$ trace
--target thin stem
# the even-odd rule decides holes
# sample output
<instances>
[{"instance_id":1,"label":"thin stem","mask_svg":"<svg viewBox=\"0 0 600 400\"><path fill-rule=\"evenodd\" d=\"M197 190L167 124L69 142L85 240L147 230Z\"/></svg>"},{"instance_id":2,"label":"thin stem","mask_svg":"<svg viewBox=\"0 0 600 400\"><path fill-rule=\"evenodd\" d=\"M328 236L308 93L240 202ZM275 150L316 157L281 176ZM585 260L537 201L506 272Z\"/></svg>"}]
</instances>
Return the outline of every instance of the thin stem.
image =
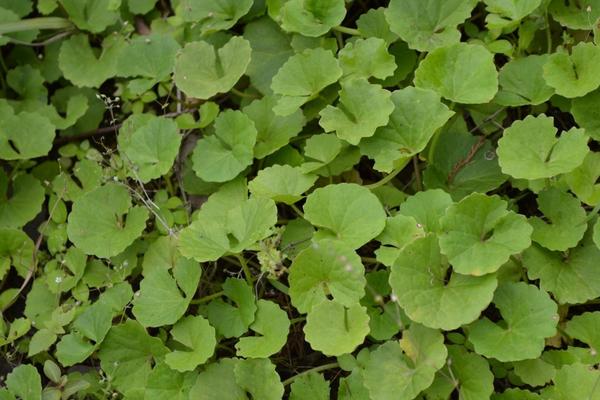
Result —
<instances>
[{"instance_id":1,"label":"thin stem","mask_svg":"<svg viewBox=\"0 0 600 400\"><path fill-rule=\"evenodd\" d=\"M364 185L365 188L372 190L384 185L388 183L389 182L402 171L403 167L392 171L392 172L386 175L385 177L378 181L374 183L368 185Z\"/></svg>"},{"instance_id":2,"label":"thin stem","mask_svg":"<svg viewBox=\"0 0 600 400\"><path fill-rule=\"evenodd\" d=\"M299 217L304 218L304 214L303 213L296 205L292 204L290 204L290 206L292 209Z\"/></svg>"},{"instance_id":3,"label":"thin stem","mask_svg":"<svg viewBox=\"0 0 600 400\"><path fill-rule=\"evenodd\" d=\"M224 291L220 291L197 299L192 300L190 303L196 305L206 303L212 300L220 297L224 295L225 293Z\"/></svg>"},{"instance_id":4,"label":"thin stem","mask_svg":"<svg viewBox=\"0 0 600 400\"><path fill-rule=\"evenodd\" d=\"M296 323L305 321L307 317L303 316L301 317L294 318L290 320L290 324L292 324L292 325Z\"/></svg>"},{"instance_id":5,"label":"thin stem","mask_svg":"<svg viewBox=\"0 0 600 400\"><path fill-rule=\"evenodd\" d=\"M283 381L283 385L286 386L292 383L297 379L300 377L307 375L313 372L315 372L315 373L331 369L338 368L339 364L336 361L335 363L323 364L325 365L318 366L293 376Z\"/></svg>"},{"instance_id":6,"label":"thin stem","mask_svg":"<svg viewBox=\"0 0 600 400\"><path fill-rule=\"evenodd\" d=\"M586 224L590 221L596 216L597 216L598 212L600 212L600 203L598 204L597 204L587 216L585 220L581 224L586 223Z\"/></svg>"},{"instance_id":7,"label":"thin stem","mask_svg":"<svg viewBox=\"0 0 600 400\"><path fill-rule=\"evenodd\" d=\"M232 87L231 92L238 96L243 98L256 99L257 97L251 94L245 93L238 90Z\"/></svg>"},{"instance_id":8,"label":"thin stem","mask_svg":"<svg viewBox=\"0 0 600 400\"><path fill-rule=\"evenodd\" d=\"M376 258L370 257L361 257L361 260L366 263L368 263L375 264L380 263Z\"/></svg>"},{"instance_id":9,"label":"thin stem","mask_svg":"<svg viewBox=\"0 0 600 400\"><path fill-rule=\"evenodd\" d=\"M421 173L418 162L418 156L415 155L412 159L414 169L415 181L418 192L423 190L422 180L421 177Z\"/></svg>"},{"instance_id":10,"label":"thin stem","mask_svg":"<svg viewBox=\"0 0 600 400\"><path fill-rule=\"evenodd\" d=\"M289 292L289 288L284 284L280 282L275 279L268 279L269 283L275 288L284 294L286 294L286 296Z\"/></svg>"},{"instance_id":11,"label":"thin stem","mask_svg":"<svg viewBox=\"0 0 600 400\"><path fill-rule=\"evenodd\" d=\"M336 26L332 28L332 29L339 32L354 36L362 36L361 32L358 29L350 28L342 26Z\"/></svg>"},{"instance_id":12,"label":"thin stem","mask_svg":"<svg viewBox=\"0 0 600 400\"><path fill-rule=\"evenodd\" d=\"M242 254L236 254L235 256L238 260L239 261L246 279L247 283L251 286L253 286L254 281L252 275L245 258L244 258Z\"/></svg>"},{"instance_id":13,"label":"thin stem","mask_svg":"<svg viewBox=\"0 0 600 400\"><path fill-rule=\"evenodd\" d=\"M68 31L61 32L43 41L39 42L28 42L19 40L12 38L7 38L10 43L32 47L43 47L60 40L72 34L75 30L66 30Z\"/></svg>"},{"instance_id":14,"label":"thin stem","mask_svg":"<svg viewBox=\"0 0 600 400\"><path fill-rule=\"evenodd\" d=\"M42 17L38 18L24 19L16 22L0 23L0 35L5 35L3 34L33 30L54 29L62 29L73 28L72 23L67 19L56 17Z\"/></svg>"},{"instance_id":15,"label":"thin stem","mask_svg":"<svg viewBox=\"0 0 600 400\"><path fill-rule=\"evenodd\" d=\"M552 43L552 35L550 21L547 11L546 13L546 25L547 25L546 29L547 49L547 53L551 53L552 51L553 44Z\"/></svg>"}]
</instances>

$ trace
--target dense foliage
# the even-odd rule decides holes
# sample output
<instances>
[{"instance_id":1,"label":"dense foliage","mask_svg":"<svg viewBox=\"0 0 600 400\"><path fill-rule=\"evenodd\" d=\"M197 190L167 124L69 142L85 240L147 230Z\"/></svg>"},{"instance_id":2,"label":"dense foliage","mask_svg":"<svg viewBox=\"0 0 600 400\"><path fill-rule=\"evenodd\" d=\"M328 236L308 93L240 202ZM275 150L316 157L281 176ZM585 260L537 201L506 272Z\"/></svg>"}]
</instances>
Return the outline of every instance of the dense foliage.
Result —
<instances>
[{"instance_id":1,"label":"dense foliage","mask_svg":"<svg viewBox=\"0 0 600 400\"><path fill-rule=\"evenodd\" d=\"M469 400L600 399L600 221L600 93L599 0L0 0L0 400L110 399L291 400Z\"/></svg>"}]
</instances>

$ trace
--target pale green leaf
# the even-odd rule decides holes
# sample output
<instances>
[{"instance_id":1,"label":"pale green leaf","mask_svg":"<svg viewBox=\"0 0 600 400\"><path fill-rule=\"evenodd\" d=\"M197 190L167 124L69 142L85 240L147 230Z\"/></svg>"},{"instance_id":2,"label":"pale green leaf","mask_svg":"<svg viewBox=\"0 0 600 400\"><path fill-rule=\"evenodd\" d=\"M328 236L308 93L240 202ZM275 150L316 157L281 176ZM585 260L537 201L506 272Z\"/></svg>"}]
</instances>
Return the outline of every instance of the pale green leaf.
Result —
<instances>
[{"instance_id":1,"label":"pale green leaf","mask_svg":"<svg viewBox=\"0 0 600 400\"><path fill-rule=\"evenodd\" d=\"M182 372L194 370L197 366L206 362L213 354L216 346L215 329L210 325L208 321L201 316L188 316L183 318L173 326L170 333L175 341L185 346L185 350L175 350L165 355L165 363L172 369Z\"/></svg>"},{"instance_id":2,"label":"pale green leaf","mask_svg":"<svg viewBox=\"0 0 600 400\"><path fill-rule=\"evenodd\" d=\"M287 315L276 303L260 299L257 302L257 309L254 321L250 327L251 330L261 335L241 337L236 345L237 355L248 358L266 358L279 352L286 343L290 325Z\"/></svg>"},{"instance_id":3,"label":"pale green leaf","mask_svg":"<svg viewBox=\"0 0 600 400\"><path fill-rule=\"evenodd\" d=\"M311 188L317 179L317 175L304 174L299 167L292 167L288 165L275 165L261 170L253 180L249 182L248 186L250 191L254 196L267 197L277 202L281 202L287 204L292 204L301 199L303 194Z\"/></svg>"},{"instance_id":4,"label":"pale green leaf","mask_svg":"<svg viewBox=\"0 0 600 400\"><path fill-rule=\"evenodd\" d=\"M548 60L543 69L543 76L549 86L553 87L559 95L569 98L573 98L583 96L599 87L600 85L600 76L597 72L597 66L600 62L600 48L592 43L581 42L572 48L570 55L564 52L557 52L549 56Z\"/></svg>"}]
</instances>

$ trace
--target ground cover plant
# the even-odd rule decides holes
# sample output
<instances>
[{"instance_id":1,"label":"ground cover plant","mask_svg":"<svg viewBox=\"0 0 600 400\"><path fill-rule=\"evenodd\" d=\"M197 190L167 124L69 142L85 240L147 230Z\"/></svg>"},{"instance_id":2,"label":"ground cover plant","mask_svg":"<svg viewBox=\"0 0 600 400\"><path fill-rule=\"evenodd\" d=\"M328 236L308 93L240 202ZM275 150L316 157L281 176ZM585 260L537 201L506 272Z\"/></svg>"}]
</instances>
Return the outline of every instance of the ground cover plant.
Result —
<instances>
[{"instance_id":1,"label":"ground cover plant","mask_svg":"<svg viewBox=\"0 0 600 400\"><path fill-rule=\"evenodd\" d=\"M293 400L471 400L600 399L600 225L600 46L600 0L0 0L0 400L108 399Z\"/></svg>"}]
</instances>

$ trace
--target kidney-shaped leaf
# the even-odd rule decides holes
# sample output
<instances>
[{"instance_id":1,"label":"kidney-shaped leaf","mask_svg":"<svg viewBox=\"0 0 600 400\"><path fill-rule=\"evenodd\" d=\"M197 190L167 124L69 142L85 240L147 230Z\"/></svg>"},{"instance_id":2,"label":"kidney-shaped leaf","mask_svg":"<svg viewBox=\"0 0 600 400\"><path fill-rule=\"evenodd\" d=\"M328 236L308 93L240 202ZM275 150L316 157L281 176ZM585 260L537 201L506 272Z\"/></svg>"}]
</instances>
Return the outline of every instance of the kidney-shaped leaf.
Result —
<instances>
[{"instance_id":1,"label":"kidney-shaped leaf","mask_svg":"<svg viewBox=\"0 0 600 400\"><path fill-rule=\"evenodd\" d=\"M545 339L554 335L559 318L557 312L557 306L547 293L523 282L508 282L499 286L494 296L494 304L498 308L503 319L500 323L493 322L486 317L475 322L469 327L469 339L474 346L476 352L487 357L494 358L503 362L516 361L540 357L545 345Z\"/></svg>"},{"instance_id":2,"label":"kidney-shaped leaf","mask_svg":"<svg viewBox=\"0 0 600 400\"><path fill-rule=\"evenodd\" d=\"M257 303L257 309L254 322L250 325L250 329L260 335L252 336L247 336L240 338L236 346L238 356L249 358L267 358L274 354L278 353L286 343L289 331L290 323L286 313L276 303L260 299Z\"/></svg>"},{"instance_id":3,"label":"kidney-shaped leaf","mask_svg":"<svg viewBox=\"0 0 600 400\"><path fill-rule=\"evenodd\" d=\"M215 330L203 316L187 316L175 324L170 332L174 340L183 345L190 350L176 350L165 355L165 363L172 369L182 372L194 370L199 365L207 361L213 354L216 345Z\"/></svg>"},{"instance_id":4,"label":"kidney-shaped leaf","mask_svg":"<svg viewBox=\"0 0 600 400\"><path fill-rule=\"evenodd\" d=\"M570 55L563 52L554 53L549 56L548 60L543 69L543 76L547 83L549 85L555 89L557 94L569 98L573 98L583 96L599 87L600 85L600 74L597 73L597 67L600 62L600 48L592 43L581 42L573 47Z\"/></svg>"},{"instance_id":5,"label":"kidney-shaped leaf","mask_svg":"<svg viewBox=\"0 0 600 400\"><path fill-rule=\"evenodd\" d=\"M204 41L192 42L188 43L179 53L175 64L175 83L187 95L201 99L207 99L217 94L229 91L244 73L250 62L251 56L251 48L249 42L241 37L234 36L225 45L217 50L210 44Z\"/></svg>"},{"instance_id":6,"label":"kidney-shaped leaf","mask_svg":"<svg viewBox=\"0 0 600 400\"><path fill-rule=\"evenodd\" d=\"M588 139L583 130L574 128L561 134L560 138L556 137L557 130L554 126L552 118L542 114L538 116L528 116L523 120L517 120L508 128L504 130L503 136L498 142L498 147L497 151L499 162L503 172L519 179L535 179L548 178L560 174L569 172L581 165L589 150L587 144Z\"/></svg>"},{"instance_id":7,"label":"kidney-shaped leaf","mask_svg":"<svg viewBox=\"0 0 600 400\"><path fill-rule=\"evenodd\" d=\"M309 195L304 206L305 217L312 225L323 228L316 233L316 238L335 238L342 241L352 248L358 248L378 235L384 229L386 216L379 199L366 188L356 184L342 183L344 184L331 185L317 189Z\"/></svg>"},{"instance_id":8,"label":"kidney-shaped leaf","mask_svg":"<svg viewBox=\"0 0 600 400\"><path fill-rule=\"evenodd\" d=\"M255 179L249 182L249 189L253 195L270 198L278 202L282 202L288 204L293 204L302 198L302 194L311 188L317 179L317 175L308 174L304 174L299 167L292 167L288 165L275 165L259 171Z\"/></svg>"},{"instance_id":9,"label":"kidney-shaped leaf","mask_svg":"<svg viewBox=\"0 0 600 400\"><path fill-rule=\"evenodd\" d=\"M281 25L284 30L291 32L296 32L309 37L317 37L326 33L332 28L340 24L346 15L345 0L287 0L284 4L281 10Z\"/></svg>"},{"instance_id":10,"label":"kidney-shaped leaf","mask_svg":"<svg viewBox=\"0 0 600 400\"><path fill-rule=\"evenodd\" d=\"M148 210L143 206L131 206L131 198L126 187L118 184L110 183L91 191L78 198L73 204L72 210L69 215L67 231L69 240L87 254L108 258L119 254L139 237L146 226L146 221L149 215Z\"/></svg>"}]
</instances>

